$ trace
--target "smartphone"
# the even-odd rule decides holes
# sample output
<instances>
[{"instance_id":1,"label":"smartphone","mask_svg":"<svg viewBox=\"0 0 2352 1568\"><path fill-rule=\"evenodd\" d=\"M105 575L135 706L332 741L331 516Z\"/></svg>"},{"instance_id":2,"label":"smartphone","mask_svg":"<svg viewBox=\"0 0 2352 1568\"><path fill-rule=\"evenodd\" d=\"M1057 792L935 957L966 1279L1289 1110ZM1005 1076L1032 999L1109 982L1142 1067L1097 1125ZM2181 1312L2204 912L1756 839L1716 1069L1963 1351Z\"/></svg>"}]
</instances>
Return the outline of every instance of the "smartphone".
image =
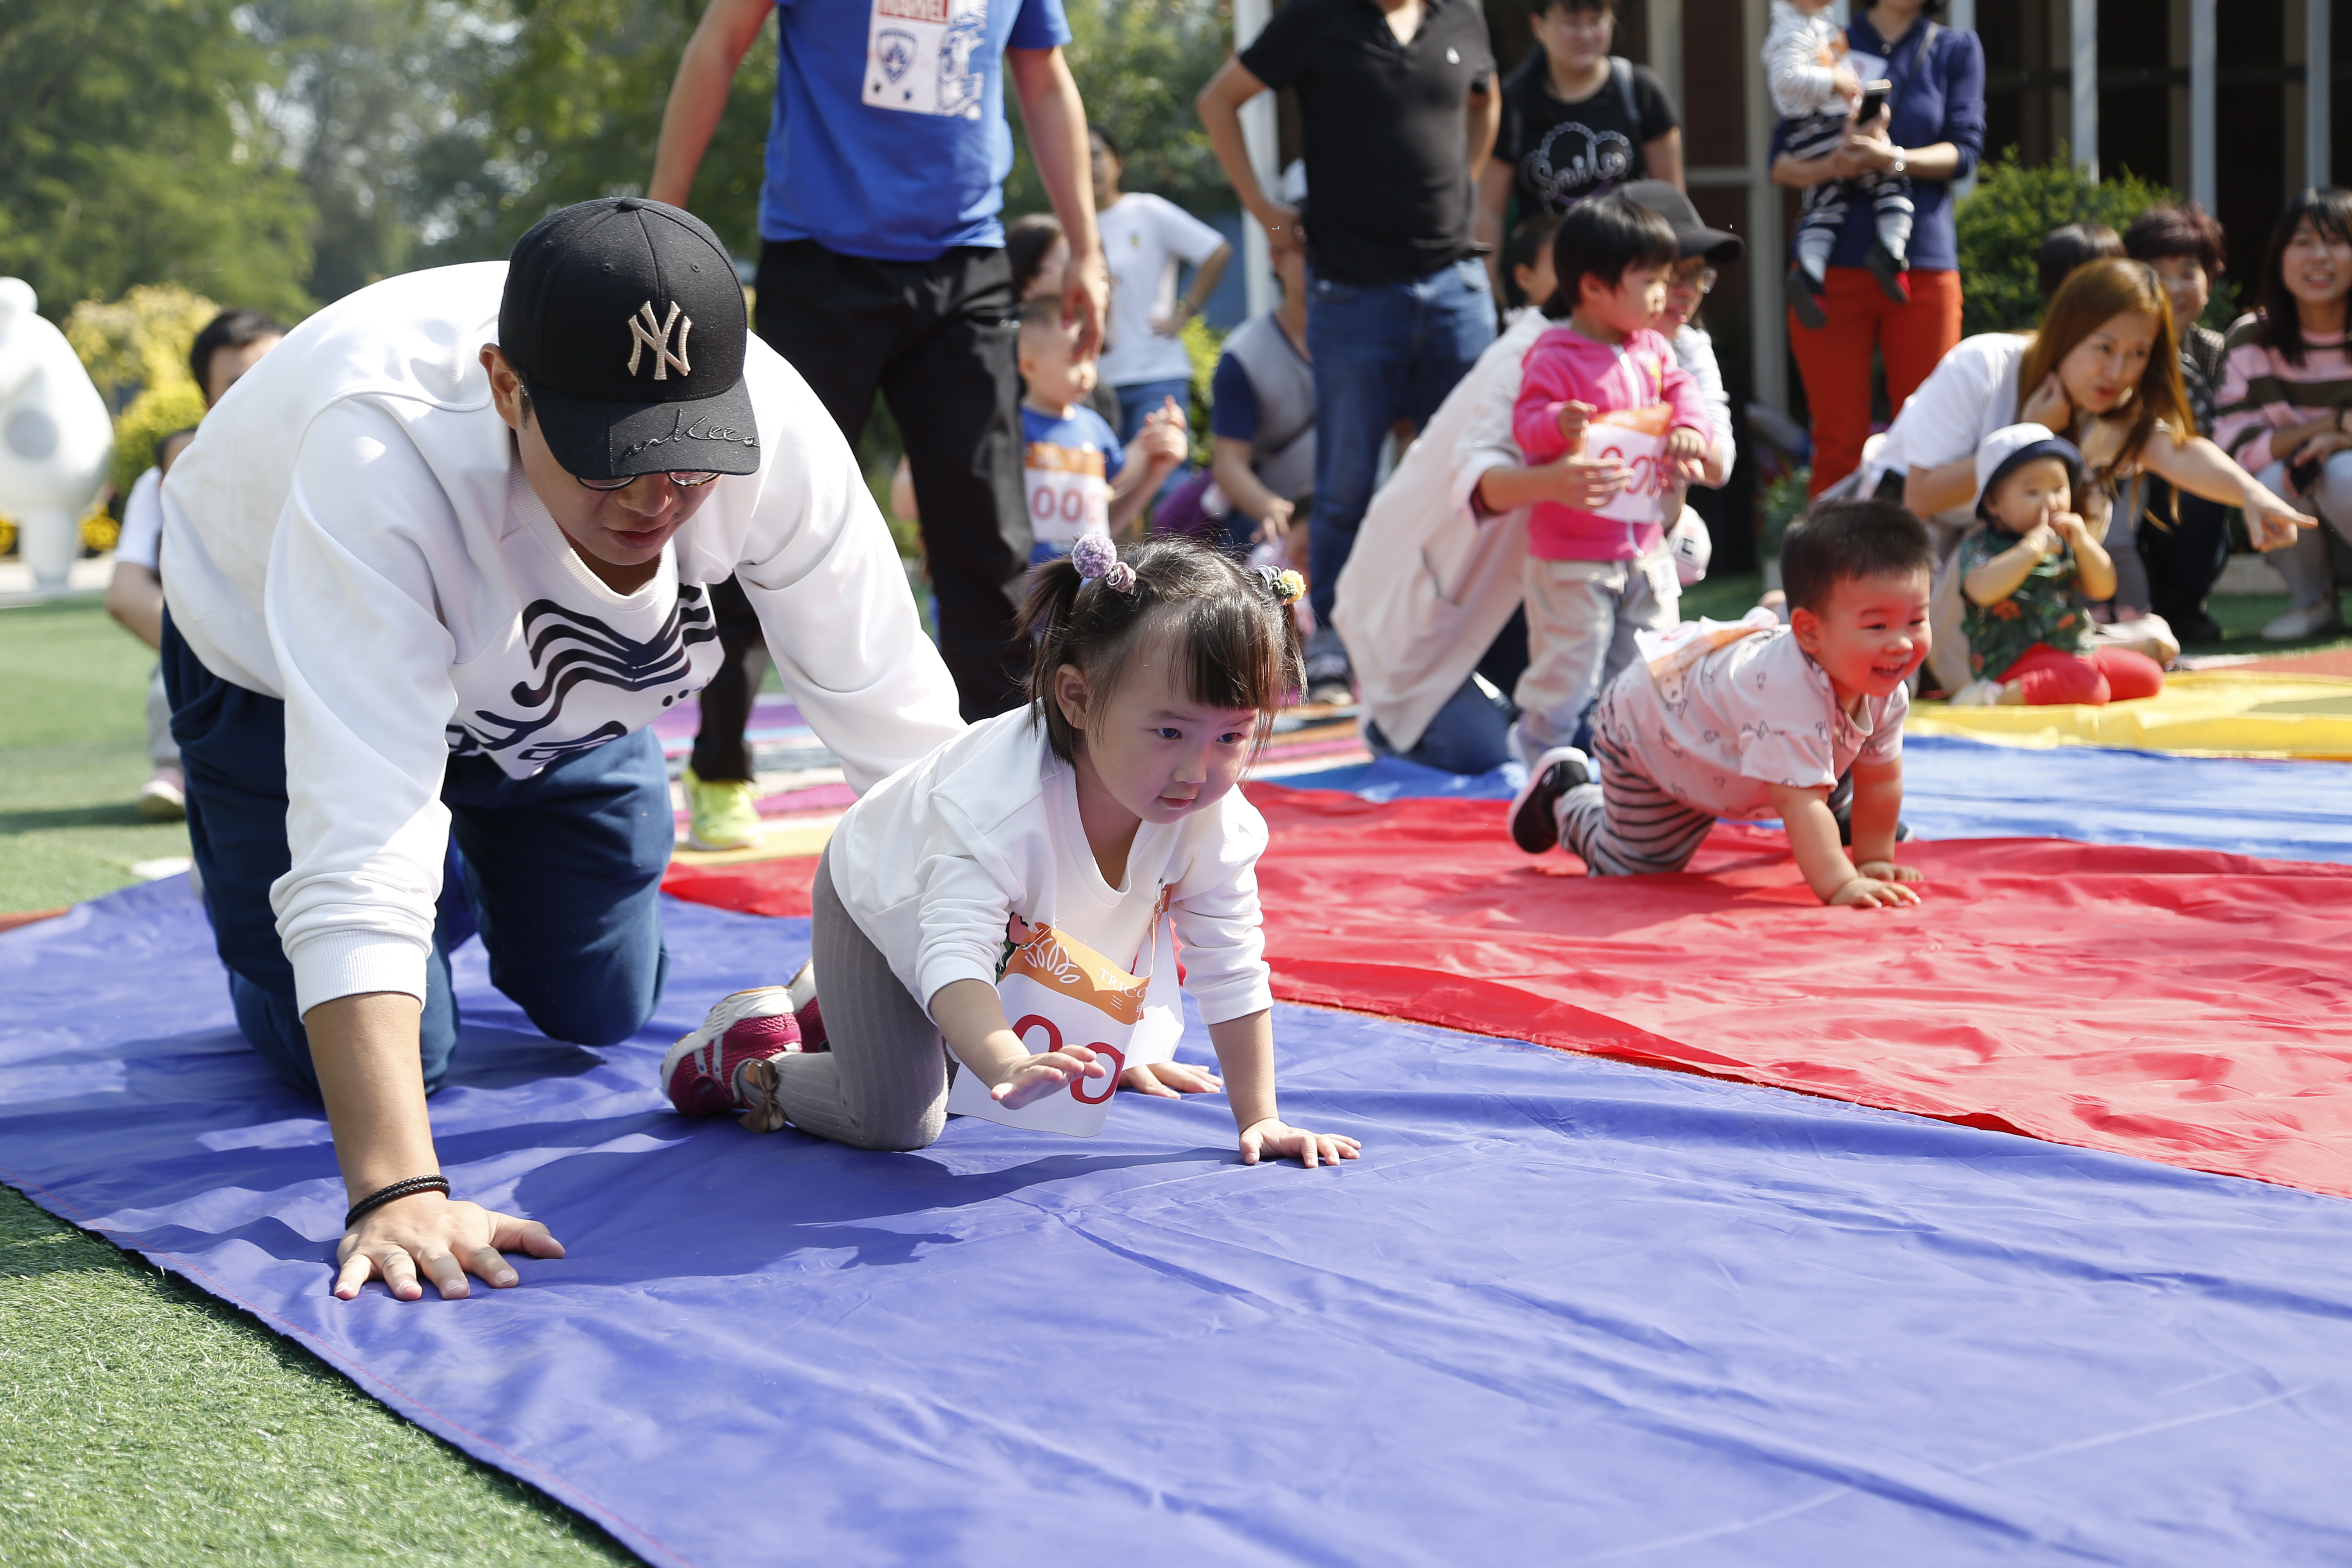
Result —
<instances>
[{"instance_id":1,"label":"smartphone","mask_svg":"<svg viewBox=\"0 0 2352 1568\"><path fill-rule=\"evenodd\" d=\"M1864 92L1856 111L1855 123L1864 127L1875 121L1885 108L1893 84L1888 79L1864 83Z\"/></svg>"},{"instance_id":2,"label":"smartphone","mask_svg":"<svg viewBox=\"0 0 2352 1568\"><path fill-rule=\"evenodd\" d=\"M2314 454L2290 464L2286 471L2286 479L2294 493L2299 496L2307 492L2317 479L2326 460L2325 454Z\"/></svg>"}]
</instances>

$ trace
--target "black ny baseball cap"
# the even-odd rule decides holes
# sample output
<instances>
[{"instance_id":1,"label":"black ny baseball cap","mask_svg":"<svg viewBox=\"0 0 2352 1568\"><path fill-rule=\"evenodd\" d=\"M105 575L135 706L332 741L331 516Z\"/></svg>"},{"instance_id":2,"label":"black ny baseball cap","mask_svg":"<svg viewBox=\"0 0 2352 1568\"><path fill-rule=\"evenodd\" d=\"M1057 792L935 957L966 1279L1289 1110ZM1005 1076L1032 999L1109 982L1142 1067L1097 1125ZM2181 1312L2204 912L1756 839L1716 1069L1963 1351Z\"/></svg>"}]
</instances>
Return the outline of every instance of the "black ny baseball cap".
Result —
<instances>
[{"instance_id":1,"label":"black ny baseball cap","mask_svg":"<svg viewBox=\"0 0 2352 1568\"><path fill-rule=\"evenodd\" d=\"M560 465L583 479L613 479L661 470L755 473L761 460L754 415L743 375L749 326L742 291L730 255L708 226L681 209L642 197L586 201L556 212L529 230L512 251L499 315L500 349L524 382L548 446Z\"/></svg>"}]
</instances>

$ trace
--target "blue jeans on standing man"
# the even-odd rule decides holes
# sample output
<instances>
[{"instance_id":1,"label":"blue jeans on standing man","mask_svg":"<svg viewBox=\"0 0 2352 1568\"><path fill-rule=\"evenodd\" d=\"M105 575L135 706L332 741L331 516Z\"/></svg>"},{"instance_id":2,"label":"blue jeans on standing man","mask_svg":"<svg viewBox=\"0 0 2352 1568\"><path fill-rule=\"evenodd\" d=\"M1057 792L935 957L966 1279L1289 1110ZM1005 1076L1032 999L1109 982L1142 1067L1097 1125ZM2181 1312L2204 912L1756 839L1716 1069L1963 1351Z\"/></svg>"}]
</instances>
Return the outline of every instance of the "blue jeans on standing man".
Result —
<instances>
[{"instance_id":1,"label":"blue jeans on standing man","mask_svg":"<svg viewBox=\"0 0 2352 1568\"><path fill-rule=\"evenodd\" d=\"M1357 287L1318 277L1309 283L1307 338L1317 395L1317 459L1311 515L1310 600L1320 628L1328 628L1337 580L1352 550L1360 523L1371 498L1382 443L1400 417L1423 426L1496 335L1495 310L1484 266L1476 258L1465 258L1415 280Z\"/></svg>"},{"instance_id":2,"label":"blue jeans on standing man","mask_svg":"<svg viewBox=\"0 0 2352 1568\"><path fill-rule=\"evenodd\" d=\"M491 981L550 1037L591 1046L613 1045L633 1035L652 1014L667 973L658 895L676 832L660 741L648 728L565 758L528 779L514 780L486 756L454 756L447 763L440 798L451 813L451 842L426 969L426 994L420 1020L421 1068L427 1091L438 1087L450 1064L460 1022L447 968L450 951L478 931L488 951ZM241 1032L283 1079L315 1095L319 1088L289 963L279 940L269 889L289 869L283 701L224 680L201 662L166 616L162 658L187 784L188 824L193 853Z\"/></svg>"}]
</instances>

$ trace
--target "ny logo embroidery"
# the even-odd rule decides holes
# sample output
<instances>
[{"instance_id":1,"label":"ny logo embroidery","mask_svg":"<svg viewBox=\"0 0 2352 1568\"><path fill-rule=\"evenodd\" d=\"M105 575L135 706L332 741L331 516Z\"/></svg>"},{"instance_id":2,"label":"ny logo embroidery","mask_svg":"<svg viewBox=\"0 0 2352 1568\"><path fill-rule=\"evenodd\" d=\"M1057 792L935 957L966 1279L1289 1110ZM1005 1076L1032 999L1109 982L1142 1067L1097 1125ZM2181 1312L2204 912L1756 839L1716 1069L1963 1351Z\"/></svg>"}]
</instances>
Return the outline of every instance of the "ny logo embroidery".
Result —
<instances>
[{"instance_id":1,"label":"ny logo embroidery","mask_svg":"<svg viewBox=\"0 0 2352 1568\"><path fill-rule=\"evenodd\" d=\"M644 351L650 348L656 355L653 380L666 380L668 369L674 365L682 378L691 374L687 355L687 345L692 324L690 318L680 321L681 308L674 300L670 304L667 318L657 322L650 300L641 305L640 311L627 320L633 345L626 368L632 376L638 373ZM677 350L673 353L667 342L673 325L677 329Z\"/></svg>"}]
</instances>

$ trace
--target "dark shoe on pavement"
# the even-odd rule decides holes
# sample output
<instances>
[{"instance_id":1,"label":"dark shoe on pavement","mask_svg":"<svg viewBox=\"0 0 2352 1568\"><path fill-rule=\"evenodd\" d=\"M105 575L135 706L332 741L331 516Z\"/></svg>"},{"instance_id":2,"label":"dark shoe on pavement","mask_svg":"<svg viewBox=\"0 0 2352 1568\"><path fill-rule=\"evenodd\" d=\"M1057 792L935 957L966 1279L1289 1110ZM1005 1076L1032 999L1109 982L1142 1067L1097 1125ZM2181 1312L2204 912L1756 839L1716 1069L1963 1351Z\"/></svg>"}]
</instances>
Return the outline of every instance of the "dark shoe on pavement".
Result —
<instances>
[{"instance_id":1,"label":"dark shoe on pavement","mask_svg":"<svg viewBox=\"0 0 2352 1568\"><path fill-rule=\"evenodd\" d=\"M1827 316L1822 301L1825 289L1799 264L1791 264L1784 279L1784 290L1790 306L1801 324L1809 330L1819 331L1827 326Z\"/></svg>"},{"instance_id":2,"label":"dark shoe on pavement","mask_svg":"<svg viewBox=\"0 0 2352 1568\"><path fill-rule=\"evenodd\" d=\"M1585 752L1574 747L1555 747L1544 752L1529 771L1528 781L1513 800L1507 821L1514 844L1525 853L1543 854L1558 846L1557 804L1570 790L1591 782L1590 762Z\"/></svg>"}]
</instances>

